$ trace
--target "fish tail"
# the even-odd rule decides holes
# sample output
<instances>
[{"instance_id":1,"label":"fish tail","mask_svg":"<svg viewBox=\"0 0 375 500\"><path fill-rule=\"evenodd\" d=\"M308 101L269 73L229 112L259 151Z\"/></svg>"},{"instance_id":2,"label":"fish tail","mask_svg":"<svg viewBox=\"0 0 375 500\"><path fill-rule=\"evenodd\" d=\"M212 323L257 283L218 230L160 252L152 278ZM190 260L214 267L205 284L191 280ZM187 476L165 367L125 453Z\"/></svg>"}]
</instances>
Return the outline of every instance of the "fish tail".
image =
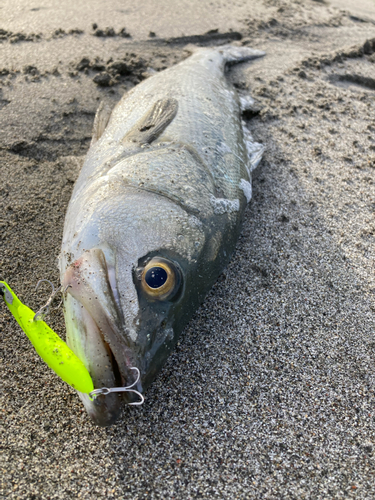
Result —
<instances>
[{"instance_id":1,"label":"fish tail","mask_svg":"<svg viewBox=\"0 0 375 500\"><path fill-rule=\"evenodd\" d=\"M222 55L226 64L235 64L251 60L259 57L263 57L266 53L264 51L247 47L239 47L231 45L225 45L218 47L218 50Z\"/></svg>"},{"instance_id":2,"label":"fish tail","mask_svg":"<svg viewBox=\"0 0 375 500\"><path fill-rule=\"evenodd\" d=\"M224 45L217 47L199 47L193 44L189 44L183 48L184 50L192 54L191 60L197 60L198 57L200 63L209 66L213 65L223 70L226 65L231 65L251 60L265 55L265 52L260 50L247 47L241 47L230 45Z\"/></svg>"}]
</instances>

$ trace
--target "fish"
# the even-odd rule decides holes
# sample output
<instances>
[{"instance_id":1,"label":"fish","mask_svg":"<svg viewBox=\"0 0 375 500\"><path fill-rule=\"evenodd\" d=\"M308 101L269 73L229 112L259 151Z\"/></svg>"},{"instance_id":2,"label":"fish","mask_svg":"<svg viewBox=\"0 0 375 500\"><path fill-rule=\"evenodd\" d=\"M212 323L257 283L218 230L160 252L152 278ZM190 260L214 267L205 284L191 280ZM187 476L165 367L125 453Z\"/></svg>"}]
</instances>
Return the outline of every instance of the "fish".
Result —
<instances>
[{"instance_id":1,"label":"fish","mask_svg":"<svg viewBox=\"0 0 375 500\"><path fill-rule=\"evenodd\" d=\"M214 48L191 48L191 55L181 62L146 79L126 93L112 110L101 103L95 117L91 144L73 190L66 214L59 263L61 284L64 290L64 313L68 345L84 363L92 378L95 388L132 386L142 394L157 376L185 327L231 258L240 232L244 210L252 195L251 174L261 159L265 147L254 141L242 118L241 111L253 104L251 97L240 97L226 77L225 66L264 56L265 52L247 47L225 45ZM120 415L124 404L134 401L135 395L131 393L101 395L93 400L86 394L78 393L91 419L99 426L111 426ZM134 380L135 369L139 370L139 380Z\"/></svg>"}]
</instances>

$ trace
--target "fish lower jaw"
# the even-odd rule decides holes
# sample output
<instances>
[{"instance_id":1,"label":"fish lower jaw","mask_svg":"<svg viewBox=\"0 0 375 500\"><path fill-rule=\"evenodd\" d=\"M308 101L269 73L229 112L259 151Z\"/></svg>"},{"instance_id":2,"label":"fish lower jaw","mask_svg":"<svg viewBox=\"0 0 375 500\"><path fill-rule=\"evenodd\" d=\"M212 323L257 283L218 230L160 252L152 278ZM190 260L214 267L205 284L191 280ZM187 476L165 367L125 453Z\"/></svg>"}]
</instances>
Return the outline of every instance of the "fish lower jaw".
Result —
<instances>
[{"instance_id":1,"label":"fish lower jaw","mask_svg":"<svg viewBox=\"0 0 375 500\"><path fill-rule=\"evenodd\" d=\"M117 393L112 393L106 396L99 396L93 401L88 394L78 393L78 395L82 402L89 416L94 424L101 427L107 427L113 425L120 416L122 409L121 395ZM104 401L102 398L108 398Z\"/></svg>"},{"instance_id":2,"label":"fish lower jaw","mask_svg":"<svg viewBox=\"0 0 375 500\"><path fill-rule=\"evenodd\" d=\"M117 338L116 332L111 331L107 321L106 328L100 328L90 312L79 301L68 294L65 305L65 319L67 327L67 334L68 344L71 348L83 361L91 376L95 389L129 386L133 380L134 374L131 369L134 365L130 362L130 358L126 352L126 347L122 345L122 349L115 353L111 342L112 337ZM89 395L77 392L94 424L101 426L111 426L121 414L123 404L129 400L127 393L113 393L106 395L101 395L92 400Z\"/></svg>"},{"instance_id":3,"label":"fish lower jaw","mask_svg":"<svg viewBox=\"0 0 375 500\"><path fill-rule=\"evenodd\" d=\"M65 270L62 282L63 287L67 290L65 318L69 335L71 329L72 347L77 354L81 353L84 362L92 377L95 389L117 387L132 381L134 376L131 369L134 365L132 361L134 357L131 347L133 343L132 335L136 336L136 331L124 332L124 320L120 304L116 300L118 294L113 265L108 265L104 251L96 247L86 251Z\"/></svg>"},{"instance_id":4,"label":"fish lower jaw","mask_svg":"<svg viewBox=\"0 0 375 500\"><path fill-rule=\"evenodd\" d=\"M78 393L79 396L84 405L87 412L93 422L100 427L105 427L113 425L120 416L124 405L138 400L138 396L128 392L119 392L100 395L93 399L87 394ZM114 379L114 383L108 388L119 387L125 387L131 385L131 380L123 375L120 371L118 364L109 344L103 339L103 343L111 357L112 369ZM143 391L140 383L134 388L141 392ZM129 366L129 372L131 372L133 367ZM100 389L104 386L98 387L95 386L95 389Z\"/></svg>"},{"instance_id":5,"label":"fish lower jaw","mask_svg":"<svg viewBox=\"0 0 375 500\"><path fill-rule=\"evenodd\" d=\"M114 352L112 345L122 343L118 339L119 336L118 329L115 325L112 325L108 320L104 331L97 323L90 313L90 311L85 310L84 314L86 320L86 324L90 325L91 331L95 331L96 338L100 341L107 355L108 364L105 366L110 369L111 375L110 380L95 380L94 383L95 389L99 389L103 388L103 384L107 384L108 388L115 387L123 387L131 384L134 375L132 369L135 363L131 361L132 357L130 351L122 345L121 352ZM93 369L93 363L91 363L91 369Z\"/></svg>"}]
</instances>

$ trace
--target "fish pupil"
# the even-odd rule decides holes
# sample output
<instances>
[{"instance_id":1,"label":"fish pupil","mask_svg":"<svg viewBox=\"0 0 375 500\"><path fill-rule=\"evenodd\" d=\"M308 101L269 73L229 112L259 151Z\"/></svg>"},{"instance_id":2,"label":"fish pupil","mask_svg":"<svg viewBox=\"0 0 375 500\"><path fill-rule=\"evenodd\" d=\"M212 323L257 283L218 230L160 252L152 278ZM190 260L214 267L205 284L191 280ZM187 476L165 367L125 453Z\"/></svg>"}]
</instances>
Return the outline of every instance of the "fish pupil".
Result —
<instances>
[{"instance_id":1,"label":"fish pupil","mask_svg":"<svg viewBox=\"0 0 375 500\"><path fill-rule=\"evenodd\" d=\"M155 289L160 288L167 280L167 273L164 268L158 267L153 267L147 271L145 275L145 280L148 286Z\"/></svg>"}]
</instances>

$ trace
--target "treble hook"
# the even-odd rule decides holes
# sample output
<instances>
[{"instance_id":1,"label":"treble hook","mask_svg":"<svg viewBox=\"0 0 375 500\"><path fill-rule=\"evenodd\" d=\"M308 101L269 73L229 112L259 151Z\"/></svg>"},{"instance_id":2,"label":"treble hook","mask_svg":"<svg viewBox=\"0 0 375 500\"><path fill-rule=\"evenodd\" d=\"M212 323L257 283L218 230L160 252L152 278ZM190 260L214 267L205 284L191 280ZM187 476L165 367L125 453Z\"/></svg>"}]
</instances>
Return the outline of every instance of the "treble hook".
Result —
<instances>
[{"instance_id":1,"label":"treble hook","mask_svg":"<svg viewBox=\"0 0 375 500\"><path fill-rule=\"evenodd\" d=\"M90 398L94 399L100 395L107 395L111 393L120 392L131 392L137 394L140 398L140 402L132 402L127 405L142 405L144 402L144 397L139 391L132 389L138 382L140 378L140 370L136 367L132 367L129 369L137 371L137 377L135 381L130 385L125 387L121 387L107 388L105 387L93 390L89 394Z\"/></svg>"}]
</instances>

